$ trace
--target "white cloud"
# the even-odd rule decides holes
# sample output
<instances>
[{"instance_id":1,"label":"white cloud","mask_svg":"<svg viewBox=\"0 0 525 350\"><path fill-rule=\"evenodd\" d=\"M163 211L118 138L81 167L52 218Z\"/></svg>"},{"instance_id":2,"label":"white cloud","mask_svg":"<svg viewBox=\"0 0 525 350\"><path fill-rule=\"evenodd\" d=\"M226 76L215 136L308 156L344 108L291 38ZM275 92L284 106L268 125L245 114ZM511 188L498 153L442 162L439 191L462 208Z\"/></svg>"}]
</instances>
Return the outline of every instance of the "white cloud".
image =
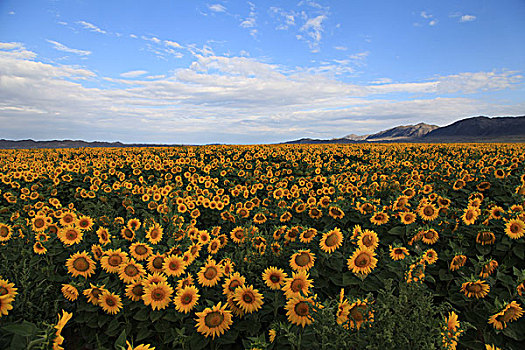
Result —
<instances>
[{"instance_id":1,"label":"white cloud","mask_svg":"<svg viewBox=\"0 0 525 350\"><path fill-rule=\"evenodd\" d=\"M422 18L423 17L425 19L429 19L433 17L433 15L432 14L428 14L426 11L422 11L420 14Z\"/></svg>"},{"instance_id":2,"label":"white cloud","mask_svg":"<svg viewBox=\"0 0 525 350\"><path fill-rule=\"evenodd\" d=\"M278 23L276 30L287 30L292 27L296 25L295 17L296 19L297 13L294 11L285 11L284 9L277 7L270 7L269 12L271 16L277 19Z\"/></svg>"},{"instance_id":3,"label":"white cloud","mask_svg":"<svg viewBox=\"0 0 525 350\"><path fill-rule=\"evenodd\" d=\"M11 15L15 15L15 12L13 11L11 11L7 14Z\"/></svg>"},{"instance_id":4,"label":"white cloud","mask_svg":"<svg viewBox=\"0 0 525 350\"><path fill-rule=\"evenodd\" d=\"M165 40L164 39L164 43L168 46L179 49L182 48L184 48L178 43L173 41Z\"/></svg>"},{"instance_id":5,"label":"white cloud","mask_svg":"<svg viewBox=\"0 0 525 350\"><path fill-rule=\"evenodd\" d=\"M349 49L345 46L335 46L334 49L341 51L345 51Z\"/></svg>"},{"instance_id":6,"label":"white cloud","mask_svg":"<svg viewBox=\"0 0 525 350\"><path fill-rule=\"evenodd\" d=\"M434 19L430 21L429 24L431 26L432 26L436 25L438 21Z\"/></svg>"},{"instance_id":7,"label":"white cloud","mask_svg":"<svg viewBox=\"0 0 525 350\"><path fill-rule=\"evenodd\" d=\"M135 71L131 71L120 74L121 77L128 78L135 78L148 73L148 71L142 70L133 70Z\"/></svg>"},{"instance_id":8,"label":"white cloud","mask_svg":"<svg viewBox=\"0 0 525 350\"><path fill-rule=\"evenodd\" d=\"M476 18L476 16L470 15L462 15L460 19L460 22L467 22L474 21Z\"/></svg>"},{"instance_id":9,"label":"white cloud","mask_svg":"<svg viewBox=\"0 0 525 350\"><path fill-rule=\"evenodd\" d=\"M319 47L322 37L323 28L322 23L327 17L324 15L320 15L314 18L309 18L306 22L301 28L300 31L305 33L305 35L310 38L308 40L310 48L315 52L319 50ZM303 36L300 37L303 38Z\"/></svg>"},{"instance_id":10,"label":"white cloud","mask_svg":"<svg viewBox=\"0 0 525 350\"><path fill-rule=\"evenodd\" d=\"M336 137L354 132L364 134L404 123L425 121L441 125L469 115L517 115L525 109L525 104L503 104L491 103L484 99L461 97L440 97L439 94L468 93L509 89L523 81L523 77L516 72L468 72L445 76L438 76L419 82L392 82L386 79L362 85L340 82L333 73L352 64L352 59L325 62L317 70L297 68L292 69L246 57L207 56L196 54L193 63L166 76L144 76L148 72L122 73L136 79L102 77L82 68L40 62L34 55L13 55L12 52L27 50L20 43L0 43L0 124L0 138L72 138L174 143L241 142L276 142L305 136L318 137ZM110 87L94 88L99 81L107 81ZM400 93L416 94L416 98L399 98ZM90 79L89 85L83 82Z\"/></svg>"},{"instance_id":11,"label":"white cloud","mask_svg":"<svg viewBox=\"0 0 525 350\"><path fill-rule=\"evenodd\" d=\"M71 48L70 48L58 42L51 40L45 40L48 42L52 44L56 50L62 51L65 52L72 53L76 54L80 56L86 56L91 54L92 52L90 51Z\"/></svg>"},{"instance_id":12,"label":"white cloud","mask_svg":"<svg viewBox=\"0 0 525 350\"><path fill-rule=\"evenodd\" d=\"M91 23L84 21L79 21L75 22L83 26L84 28L94 32L97 32L103 34L107 34L107 31L103 30Z\"/></svg>"},{"instance_id":13,"label":"white cloud","mask_svg":"<svg viewBox=\"0 0 525 350\"><path fill-rule=\"evenodd\" d=\"M213 5L208 5L208 7L211 11L218 12L226 12L226 7L220 4L211 4Z\"/></svg>"},{"instance_id":14,"label":"white cloud","mask_svg":"<svg viewBox=\"0 0 525 350\"><path fill-rule=\"evenodd\" d=\"M240 26L244 28L249 29L250 35L255 38L258 31L254 28L257 26L256 19L256 8L254 3L248 1L247 3L250 8L249 16L241 20Z\"/></svg>"}]
</instances>

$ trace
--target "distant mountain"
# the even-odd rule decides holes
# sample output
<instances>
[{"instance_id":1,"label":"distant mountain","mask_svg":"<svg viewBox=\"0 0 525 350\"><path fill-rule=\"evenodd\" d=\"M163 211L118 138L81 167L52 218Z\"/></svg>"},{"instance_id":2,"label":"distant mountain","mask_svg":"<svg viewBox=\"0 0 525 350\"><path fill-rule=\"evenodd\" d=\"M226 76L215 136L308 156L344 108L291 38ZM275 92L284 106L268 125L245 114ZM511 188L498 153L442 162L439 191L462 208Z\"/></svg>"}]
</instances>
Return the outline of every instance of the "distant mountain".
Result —
<instances>
[{"instance_id":1,"label":"distant mountain","mask_svg":"<svg viewBox=\"0 0 525 350\"><path fill-rule=\"evenodd\" d=\"M183 146L181 145L146 144L126 144L119 142L98 142L100 141L89 142L81 140L62 140L40 141L35 141L30 139L26 140L10 140L0 139L0 149L28 149L51 148L71 148L94 147L155 147L178 146Z\"/></svg>"},{"instance_id":2,"label":"distant mountain","mask_svg":"<svg viewBox=\"0 0 525 350\"><path fill-rule=\"evenodd\" d=\"M430 132L439 128L439 126L435 125L431 125L423 123L420 123L416 125L400 126L377 133L366 137L365 141L400 141L409 139L418 138L422 137Z\"/></svg>"},{"instance_id":3,"label":"distant mountain","mask_svg":"<svg viewBox=\"0 0 525 350\"><path fill-rule=\"evenodd\" d=\"M422 123L416 125L400 126L369 135L360 135L350 134L342 138L338 138L329 140L311 139L303 139L285 142L289 144L322 143L359 143L382 142L428 142L432 143L445 142L525 142L525 116L511 117L492 117L480 116L461 120L444 127Z\"/></svg>"},{"instance_id":4,"label":"distant mountain","mask_svg":"<svg viewBox=\"0 0 525 350\"><path fill-rule=\"evenodd\" d=\"M491 118L483 116L478 116L461 120L444 127L439 128L432 131L425 135L421 140L431 142L439 141L444 142L486 141L484 142L497 141L504 142L525 141L525 116L515 117L497 117Z\"/></svg>"}]
</instances>

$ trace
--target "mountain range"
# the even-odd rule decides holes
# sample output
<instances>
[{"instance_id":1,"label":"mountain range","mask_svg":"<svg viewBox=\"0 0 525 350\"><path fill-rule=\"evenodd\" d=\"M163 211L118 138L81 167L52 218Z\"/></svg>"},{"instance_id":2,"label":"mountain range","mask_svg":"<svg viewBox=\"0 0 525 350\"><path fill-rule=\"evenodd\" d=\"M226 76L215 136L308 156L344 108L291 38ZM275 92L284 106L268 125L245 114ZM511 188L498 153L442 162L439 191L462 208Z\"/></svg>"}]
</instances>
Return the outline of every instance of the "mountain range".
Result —
<instances>
[{"instance_id":1,"label":"mountain range","mask_svg":"<svg viewBox=\"0 0 525 350\"><path fill-rule=\"evenodd\" d=\"M304 138L297 140L282 142L286 144L312 144L394 142L436 143L445 142L449 143L462 142L525 142L525 116L511 117L492 117L480 116L463 119L443 127L421 123L414 125L399 126L373 134L365 135L349 134L340 138L326 139L318 139ZM19 140L10 140L0 139L0 149L23 149L46 148L71 148L94 147L154 147L185 146L181 144L127 144L119 142L103 142L97 141L89 142L81 140L53 140L49 141Z\"/></svg>"},{"instance_id":2,"label":"mountain range","mask_svg":"<svg viewBox=\"0 0 525 350\"><path fill-rule=\"evenodd\" d=\"M460 120L443 127L421 123L414 125L399 126L373 134L365 135L360 135L350 134L341 138L327 139L314 139L306 138L285 142L287 144L350 143L396 142L438 143L441 142L453 143L458 142L525 142L525 116L511 117L493 117L479 116Z\"/></svg>"}]
</instances>

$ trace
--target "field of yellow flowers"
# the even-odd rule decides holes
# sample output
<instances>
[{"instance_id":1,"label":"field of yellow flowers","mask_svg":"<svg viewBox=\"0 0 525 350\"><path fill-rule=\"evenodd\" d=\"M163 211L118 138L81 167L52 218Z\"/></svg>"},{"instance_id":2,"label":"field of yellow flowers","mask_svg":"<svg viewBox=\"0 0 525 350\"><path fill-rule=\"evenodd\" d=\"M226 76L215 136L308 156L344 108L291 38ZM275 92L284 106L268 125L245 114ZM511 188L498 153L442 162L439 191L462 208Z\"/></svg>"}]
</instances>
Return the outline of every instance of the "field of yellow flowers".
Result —
<instances>
[{"instance_id":1,"label":"field of yellow flowers","mask_svg":"<svg viewBox=\"0 0 525 350\"><path fill-rule=\"evenodd\" d=\"M361 349L522 349L525 338L522 295L525 289L525 145L521 144L381 144L373 145L329 145L207 146L199 147L37 150L2 150L0 154L0 349Z\"/></svg>"}]
</instances>

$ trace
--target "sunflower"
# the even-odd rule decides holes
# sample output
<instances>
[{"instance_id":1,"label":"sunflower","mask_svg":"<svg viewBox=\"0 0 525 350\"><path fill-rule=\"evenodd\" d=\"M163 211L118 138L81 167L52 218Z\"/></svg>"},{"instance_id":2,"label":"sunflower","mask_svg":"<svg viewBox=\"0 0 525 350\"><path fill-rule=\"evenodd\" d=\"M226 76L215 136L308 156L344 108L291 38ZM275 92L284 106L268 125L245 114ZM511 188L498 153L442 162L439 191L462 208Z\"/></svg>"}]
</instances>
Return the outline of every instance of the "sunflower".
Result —
<instances>
[{"instance_id":1,"label":"sunflower","mask_svg":"<svg viewBox=\"0 0 525 350\"><path fill-rule=\"evenodd\" d=\"M478 280L474 281L469 281L462 284L460 291L464 293L466 297L470 298L475 297L476 299L483 298L489 293L490 289L490 285L487 284L486 281L482 280Z\"/></svg>"},{"instance_id":2,"label":"sunflower","mask_svg":"<svg viewBox=\"0 0 525 350\"><path fill-rule=\"evenodd\" d=\"M369 230L364 230L359 237L357 241L358 246L361 248L367 248L371 250L375 250L378 246L379 242L379 239L376 232Z\"/></svg>"},{"instance_id":3,"label":"sunflower","mask_svg":"<svg viewBox=\"0 0 525 350\"><path fill-rule=\"evenodd\" d=\"M119 277L123 282L127 284L135 282L141 279L146 273L145 269L141 264L136 262L132 257L125 262L119 265L118 271Z\"/></svg>"},{"instance_id":4,"label":"sunflower","mask_svg":"<svg viewBox=\"0 0 525 350\"><path fill-rule=\"evenodd\" d=\"M83 295L87 297L89 302L95 306L99 305L99 301L101 294L105 291L104 286L106 285L98 286L94 285L90 283L90 288L86 289L83 291Z\"/></svg>"},{"instance_id":5,"label":"sunflower","mask_svg":"<svg viewBox=\"0 0 525 350\"><path fill-rule=\"evenodd\" d=\"M240 286L236 288L234 293L233 298L239 308L243 310L246 313L251 313L257 311L262 307L263 301L263 297L261 293L256 289L255 290L251 284L247 286Z\"/></svg>"},{"instance_id":6,"label":"sunflower","mask_svg":"<svg viewBox=\"0 0 525 350\"><path fill-rule=\"evenodd\" d=\"M388 214L383 211L379 211L381 212L377 212L370 218L370 222L375 225L380 225L384 224L388 222L389 218Z\"/></svg>"},{"instance_id":7,"label":"sunflower","mask_svg":"<svg viewBox=\"0 0 525 350\"><path fill-rule=\"evenodd\" d=\"M213 254L217 254L219 250L221 247L221 243L219 239L217 238L213 238L208 245L207 249L208 253Z\"/></svg>"},{"instance_id":8,"label":"sunflower","mask_svg":"<svg viewBox=\"0 0 525 350\"><path fill-rule=\"evenodd\" d=\"M300 227L298 226L292 226L294 227L290 227L286 232L284 236L285 241L290 242L295 242L300 232Z\"/></svg>"},{"instance_id":9,"label":"sunflower","mask_svg":"<svg viewBox=\"0 0 525 350\"><path fill-rule=\"evenodd\" d=\"M439 235L437 231L433 229L423 231L421 238L421 240L426 244L430 245L434 244L438 241L439 237Z\"/></svg>"},{"instance_id":10,"label":"sunflower","mask_svg":"<svg viewBox=\"0 0 525 350\"><path fill-rule=\"evenodd\" d=\"M274 342L277 335L276 330L274 329L270 329L268 333L269 335L269 339L271 344L272 343Z\"/></svg>"},{"instance_id":11,"label":"sunflower","mask_svg":"<svg viewBox=\"0 0 525 350\"><path fill-rule=\"evenodd\" d=\"M348 318L349 324L351 329L357 328L358 329L366 322L373 322L373 314L369 307L367 299L362 300L358 300L349 305L348 312Z\"/></svg>"},{"instance_id":12,"label":"sunflower","mask_svg":"<svg viewBox=\"0 0 525 350\"><path fill-rule=\"evenodd\" d=\"M313 299L299 296L298 297L294 297L288 300L285 308L287 312L288 321L295 325L304 327L313 323L312 311L311 309L313 305Z\"/></svg>"},{"instance_id":13,"label":"sunflower","mask_svg":"<svg viewBox=\"0 0 525 350\"><path fill-rule=\"evenodd\" d=\"M269 266L271 267L266 268L263 273L262 276L263 280L265 283L270 289L277 290L281 289L282 285L283 285L286 278L287 278L287 274L281 269L275 267Z\"/></svg>"},{"instance_id":14,"label":"sunflower","mask_svg":"<svg viewBox=\"0 0 525 350\"><path fill-rule=\"evenodd\" d=\"M225 276L229 276L232 272L233 274L234 266L235 264L228 258L223 258L219 263L219 265L221 265L223 269L223 272Z\"/></svg>"},{"instance_id":15,"label":"sunflower","mask_svg":"<svg viewBox=\"0 0 525 350\"><path fill-rule=\"evenodd\" d=\"M146 286L150 284L156 283L167 282L167 276L165 275L161 272L154 272L152 273L147 275L141 279L141 282Z\"/></svg>"},{"instance_id":16,"label":"sunflower","mask_svg":"<svg viewBox=\"0 0 525 350\"><path fill-rule=\"evenodd\" d=\"M8 280L0 278L0 297L8 296L14 298L18 293L14 283L10 283Z\"/></svg>"},{"instance_id":17,"label":"sunflower","mask_svg":"<svg viewBox=\"0 0 525 350\"><path fill-rule=\"evenodd\" d=\"M47 248L40 242L35 242L35 243L33 246L33 251L37 254L41 255L46 254L47 250Z\"/></svg>"},{"instance_id":18,"label":"sunflower","mask_svg":"<svg viewBox=\"0 0 525 350\"><path fill-rule=\"evenodd\" d=\"M483 245L490 245L495 243L496 239L496 238L493 232L487 231L481 231L483 232L478 232L478 233L476 237L476 243Z\"/></svg>"},{"instance_id":19,"label":"sunflower","mask_svg":"<svg viewBox=\"0 0 525 350\"><path fill-rule=\"evenodd\" d=\"M133 241L133 240L135 237L135 231L132 230L127 227L123 227L120 232L122 237L123 238L129 241Z\"/></svg>"},{"instance_id":20,"label":"sunflower","mask_svg":"<svg viewBox=\"0 0 525 350\"><path fill-rule=\"evenodd\" d=\"M132 346L129 342L130 341L126 341L127 348L125 349L128 350L155 350L155 347L151 346L150 344L141 344L136 346Z\"/></svg>"},{"instance_id":21,"label":"sunflower","mask_svg":"<svg viewBox=\"0 0 525 350\"><path fill-rule=\"evenodd\" d=\"M330 206L328 212L331 217L335 219L341 219L344 217L345 213L338 207L334 206Z\"/></svg>"},{"instance_id":22,"label":"sunflower","mask_svg":"<svg viewBox=\"0 0 525 350\"><path fill-rule=\"evenodd\" d=\"M237 288L245 284L246 281L244 277L237 272L235 272L226 279L222 286L223 288L223 293L226 297L230 298L234 293Z\"/></svg>"},{"instance_id":23,"label":"sunflower","mask_svg":"<svg viewBox=\"0 0 525 350\"><path fill-rule=\"evenodd\" d=\"M424 221L431 221L435 220L438 216L439 212L435 206L431 203L425 203L418 208L418 213Z\"/></svg>"},{"instance_id":24,"label":"sunflower","mask_svg":"<svg viewBox=\"0 0 525 350\"><path fill-rule=\"evenodd\" d=\"M356 274L368 275L375 268L377 264L377 260L375 257L376 253L368 248L362 247L355 251L351 257L347 261L347 265L349 270Z\"/></svg>"},{"instance_id":25,"label":"sunflower","mask_svg":"<svg viewBox=\"0 0 525 350\"><path fill-rule=\"evenodd\" d=\"M494 346L496 345L491 345L487 344L485 346L485 350L501 350L501 348Z\"/></svg>"},{"instance_id":26,"label":"sunflower","mask_svg":"<svg viewBox=\"0 0 525 350\"><path fill-rule=\"evenodd\" d=\"M507 327L507 322L512 322L518 320L522 316L524 312L520 305L515 301L513 301L508 304L499 312L491 316L490 317L488 323L492 325L496 329L501 330Z\"/></svg>"},{"instance_id":27,"label":"sunflower","mask_svg":"<svg viewBox=\"0 0 525 350\"><path fill-rule=\"evenodd\" d=\"M416 214L412 212L400 212L399 215L402 223L406 225L407 225L411 224L415 222L417 218Z\"/></svg>"},{"instance_id":28,"label":"sunflower","mask_svg":"<svg viewBox=\"0 0 525 350\"><path fill-rule=\"evenodd\" d=\"M291 256L290 261L290 265L294 271L304 270L308 271L311 267L313 267L315 260L316 259L314 254L310 252L309 248L308 250L300 250L296 253Z\"/></svg>"},{"instance_id":29,"label":"sunflower","mask_svg":"<svg viewBox=\"0 0 525 350\"><path fill-rule=\"evenodd\" d=\"M0 242L4 242L8 241L11 237L13 232L11 226L1 223L0 224Z\"/></svg>"},{"instance_id":30,"label":"sunflower","mask_svg":"<svg viewBox=\"0 0 525 350\"><path fill-rule=\"evenodd\" d=\"M239 244L245 241L245 232L243 227L236 227L230 232L230 236L233 242Z\"/></svg>"},{"instance_id":31,"label":"sunflower","mask_svg":"<svg viewBox=\"0 0 525 350\"><path fill-rule=\"evenodd\" d=\"M505 234L512 239L518 239L524 236L525 232L525 224L522 220L516 219L510 219L505 225Z\"/></svg>"},{"instance_id":32,"label":"sunflower","mask_svg":"<svg viewBox=\"0 0 525 350\"><path fill-rule=\"evenodd\" d=\"M166 282L162 282L158 283L153 283L148 285L144 287L144 293L142 296L145 305L151 305L153 310L160 310L166 308L169 303L170 303L173 292L173 288Z\"/></svg>"},{"instance_id":33,"label":"sunflower","mask_svg":"<svg viewBox=\"0 0 525 350\"><path fill-rule=\"evenodd\" d=\"M306 244L311 242L317 234L317 230L314 228L309 228L302 231L299 237L299 239L301 242Z\"/></svg>"},{"instance_id":34,"label":"sunflower","mask_svg":"<svg viewBox=\"0 0 525 350\"><path fill-rule=\"evenodd\" d=\"M433 249L428 249L423 255L422 260L423 260L430 265L434 264L438 259L438 255L436 251Z\"/></svg>"},{"instance_id":35,"label":"sunflower","mask_svg":"<svg viewBox=\"0 0 525 350\"><path fill-rule=\"evenodd\" d=\"M106 251L100 260L101 265L104 271L111 273L118 273L120 265L124 263L128 260L128 256L126 252L122 252L120 248L116 250L110 249Z\"/></svg>"},{"instance_id":36,"label":"sunflower","mask_svg":"<svg viewBox=\"0 0 525 350\"><path fill-rule=\"evenodd\" d=\"M455 271L459 269L460 267L464 266L467 260L467 257L464 255L455 255L452 260L450 264L449 268L451 271Z\"/></svg>"},{"instance_id":37,"label":"sunflower","mask_svg":"<svg viewBox=\"0 0 525 350\"><path fill-rule=\"evenodd\" d=\"M503 208L499 206L493 206L490 210L490 217L494 219L498 220L502 218L504 213L505 212Z\"/></svg>"},{"instance_id":38,"label":"sunflower","mask_svg":"<svg viewBox=\"0 0 525 350\"><path fill-rule=\"evenodd\" d=\"M266 215L265 217L264 213L258 213L254 215L253 220L255 224L264 224L267 220Z\"/></svg>"},{"instance_id":39,"label":"sunflower","mask_svg":"<svg viewBox=\"0 0 525 350\"><path fill-rule=\"evenodd\" d=\"M119 295L112 293L106 290L104 290L100 296L99 301L99 305L106 313L114 315L118 313L122 307L123 306Z\"/></svg>"},{"instance_id":40,"label":"sunflower","mask_svg":"<svg viewBox=\"0 0 525 350\"><path fill-rule=\"evenodd\" d=\"M146 235L146 239L148 239L151 244L155 244L159 243L162 239L163 235L163 228L158 224L156 223L148 229Z\"/></svg>"},{"instance_id":41,"label":"sunflower","mask_svg":"<svg viewBox=\"0 0 525 350\"><path fill-rule=\"evenodd\" d=\"M103 227L99 227L96 232L97 235L99 239L99 243L103 245L106 245L111 242L111 238L112 238L108 230L109 229L107 229Z\"/></svg>"},{"instance_id":42,"label":"sunflower","mask_svg":"<svg viewBox=\"0 0 525 350\"><path fill-rule=\"evenodd\" d=\"M463 215L461 217L462 220L465 225L470 225L474 224L480 214L480 212L479 208L473 207L467 207L464 211Z\"/></svg>"},{"instance_id":43,"label":"sunflower","mask_svg":"<svg viewBox=\"0 0 525 350\"><path fill-rule=\"evenodd\" d=\"M139 261L146 260L152 253L152 248L146 243L134 242L136 243L134 243L130 245L129 250L131 254L135 259Z\"/></svg>"},{"instance_id":44,"label":"sunflower","mask_svg":"<svg viewBox=\"0 0 525 350\"><path fill-rule=\"evenodd\" d=\"M133 218L129 220L128 221L126 227L135 232L140 229L141 225L141 221L139 219Z\"/></svg>"},{"instance_id":45,"label":"sunflower","mask_svg":"<svg viewBox=\"0 0 525 350\"><path fill-rule=\"evenodd\" d=\"M63 213L59 221L62 226L68 226L73 225L76 223L77 217L75 213L70 212L67 212Z\"/></svg>"},{"instance_id":46,"label":"sunflower","mask_svg":"<svg viewBox=\"0 0 525 350\"><path fill-rule=\"evenodd\" d=\"M225 331L229 329L233 322L232 317L231 311L227 310L227 305L222 305L220 301L219 303L211 308L207 308L202 311L196 313L197 319L195 319L197 322L197 331L206 337L211 336L213 340L215 336L221 336Z\"/></svg>"},{"instance_id":47,"label":"sunflower","mask_svg":"<svg viewBox=\"0 0 525 350\"><path fill-rule=\"evenodd\" d=\"M308 214L312 219L318 219L322 217L323 215L322 211L320 210L316 207L313 207L309 209Z\"/></svg>"},{"instance_id":48,"label":"sunflower","mask_svg":"<svg viewBox=\"0 0 525 350\"><path fill-rule=\"evenodd\" d=\"M34 232L40 232L44 231L47 227L47 225L46 216L40 215L36 215L31 221L32 224L31 227Z\"/></svg>"},{"instance_id":49,"label":"sunflower","mask_svg":"<svg viewBox=\"0 0 525 350\"><path fill-rule=\"evenodd\" d=\"M299 297L302 294L307 296L310 288L313 287L313 280L308 279L309 275L306 271L302 270L303 271L293 272L292 277L284 279L284 283L282 287L282 290L287 298Z\"/></svg>"},{"instance_id":50,"label":"sunflower","mask_svg":"<svg viewBox=\"0 0 525 350\"><path fill-rule=\"evenodd\" d=\"M0 296L0 317L4 316L2 315L7 315L9 311L13 309L12 303L14 299L12 296L8 295L4 295Z\"/></svg>"},{"instance_id":51,"label":"sunflower","mask_svg":"<svg viewBox=\"0 0 525 350\"><path fill-rule=\"evenodd\" d=\"M392 259L396 261L405 259L409 254L409 252L407 248L403 247L395 247L389 246L389 254Z\"/></svg>"},{"instance_id":52,"label":"sunflower","mask_svg":"<svg viewBox=\"0 0 525 350\"><path fill-rule=\"evenodd\" d=\"M96 264L85 250L81 252L77 252L72 255L67 259L66 264L68 271L73 277L82 276L86 278L90 277L95 271Z\"/></svg>"},{"instance_id":53,"label":"sunflower","mask_svg":"<svg viewBox=\"0 0 525 350\"><path fill-rule=\"evenodd\" d=\"M493 259L487 263L483 266L479 275L479 276L483 278L487 278L490 274L492 274L498 266L499 265L497 261Z\"/></svg>"},{"instance_id":54,"label":"sunflower","mask_svg":"<svg viewBox=\"0 0 525 350\"><path fill-rule=\"evenodd\" d=\"M164 262L165 258L165 255L160 253L156 253L154 254L153 254L148 257L146 267L149 272L164 272L163 267Z\"/></svg>"},{"instance_id":55,"label":"sunflower","mask_svg":"<svg viewBox=\"0 0 525 350\"><path fill-rule=\"evenodd\" d=\"M126 286L125 293L128 298L133 301L138 301L142 300L142 296L144 295L144 286L142 282L143 281L137 281Z\"/></svg>"},{"instance_id":56,"label":"sunflower","mask_svg":"<svg viewBox=\"0 0 525 350\"><path fill-rule=\"evenodd\" d=\"M339 228L334 228L334 229L328 232L324 233L323 234L319 244L322 251L329 253L333 252L342 245L343 237L343 236Z\"/></svg>"},{"instance_id":57,"label":"sunflower","mask_svg":"<svg viewBox=\"0 0 525 350\"><path fill-rule=\"evenodd\" d=\"M197 275L198 281L202 286L211 287L217 285L220 279L223 275L223 270L222 266L217 264L214 259L209 259L203 267L202 267Z\"/></svg>"},{"instance_id":58,"label":"sunflower","mask_svg":"<svg viewBox=\"0 0 525 350\"><path fill-rule=\"evenodd\" d=\"M175 307L177 311L187 313L191 311L195 306L197 304L200 297L198 289L194 286L186 286L178 291L174 299Z\"/></svg>"},{"instance_id":59,"label":"sunflower","mask_svg":"<svg viewBox=\"0 0 525 350\"><path fill-rule=\"evenodd\" d=\"M72 226L66 226L59 230L57 234L58 238L65 244L69 246L75 244L79 243L83 240L83 235L82 231Z\"/></svg>"},{"instance_id":60,"label":"sunflower","mask_svg":"<svg viewBox=\"0 0 525 350\"><path fill-rule=\"evenodd\" d=\"M82 216L80 217L79 217L76 223L76 227L77 225L81 230L86 231L90 231L94 224L92 218L88 216Z\"/></svg>"},{"instance_id":61,"label":"sunflower","mask_svg":"<svg viewBox=\"0 0 525 350\"><path fill-rule=\"evenodd\" d=\"M74 301L78 299L79 293L77 289L77 288L70 284L62 284L62 286L61 291L64 297L70 301Z\"/></svg>"}]
</instances>

